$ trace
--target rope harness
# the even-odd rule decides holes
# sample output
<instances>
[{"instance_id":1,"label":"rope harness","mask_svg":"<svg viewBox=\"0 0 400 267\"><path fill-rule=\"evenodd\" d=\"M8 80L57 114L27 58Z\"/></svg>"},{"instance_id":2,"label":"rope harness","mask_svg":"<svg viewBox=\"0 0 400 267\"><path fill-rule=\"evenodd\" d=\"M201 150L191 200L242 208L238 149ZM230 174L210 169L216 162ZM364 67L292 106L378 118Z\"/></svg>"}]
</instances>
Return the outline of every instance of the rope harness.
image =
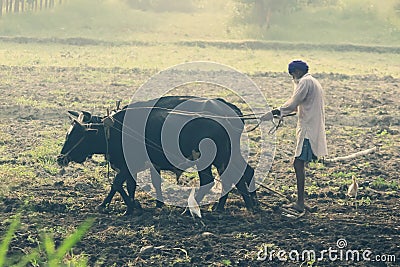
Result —
<instances>
[{"instance_id":1,"label":"rope harness","mask_svg":"<svg viewBox=\"0 0 400 267\"><path fill-rule=\"evenodd\" d=\"M107 118L106 116L103 120L105 139L106 147L106 151L105 158L107 165L107 178L109 182L110 180L110 159L109 150L110 132L110 128L113 127L115 121L113 117L109 115L109 111L107 109Z\"/></svg>"},{"instance_id":2,"label":"rope harness","mask_svg":"<svg viewBox=\"0 0 400 267\"><path fill-rule=\"evenodd\" d=\"M85 139L85 136L82 136L74 146L71 146L73 147L69 149L65 154L61 154L61 157L62 155L65 160L69 154Z\"/></svg>"},{"instance_id":3,"label":"rope harness","mask_svg":"<svg viewBox=\"0 0 400 267\"><path fill-rule=\"evenodd\" d=\"M262 122L258 116L264 115L266 113L257 113L247 114L235 116L224 116L207 114L196 112L180 110L158 107L127 107L122 110L140 110L144 109L157 110L166 111L170 114L195 117L198 118L222 119L228 120L231 119L241 119L242 121L251 120L258 120L258 123L254 126L245 130L246 133L251 132L255 130L259 127ZM271 122L273 123L273 127L269 130L268 134L274 134L281 125L284 117L292 116L297 114L296 113L292 113L285 116L274 116ZM277 123L275 121L278 117L279 119Z\"/></svg>"}]
</instances>

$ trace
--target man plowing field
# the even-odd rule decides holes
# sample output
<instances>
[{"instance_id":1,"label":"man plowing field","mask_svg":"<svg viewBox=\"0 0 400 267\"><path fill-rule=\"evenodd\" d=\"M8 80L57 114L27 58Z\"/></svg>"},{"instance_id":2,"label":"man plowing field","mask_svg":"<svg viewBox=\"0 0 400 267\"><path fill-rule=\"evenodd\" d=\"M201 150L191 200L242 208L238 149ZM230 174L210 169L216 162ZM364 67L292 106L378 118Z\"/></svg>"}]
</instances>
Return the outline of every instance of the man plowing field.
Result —
<instances>
[{"instance_id":1,"label":"man plowing field","mask_svg":"<svg viewBox=\"0 0 400 267\"><path fill-rule=\"evenodd\" d=\"M327 155L327 148L325 128L325 118L323 92L322 87L318 81L308 73L309 68L306 62L299 60L291 62L288 67L288 73L292 76L294 84L294 91L292 95L280 108L272 110L272 115L283 117L293 112L297 112L298 116L298 120L296 132L296 139L295 158L293 164L297 181L297 201L286 206L286 208L299 212L303 212L305 208L304 197L305 173L305 166L307 162L313 161L320 157ZM261 117L261 120L270 120L271 114L269 113Z\"/></svg>"}]
</instances>

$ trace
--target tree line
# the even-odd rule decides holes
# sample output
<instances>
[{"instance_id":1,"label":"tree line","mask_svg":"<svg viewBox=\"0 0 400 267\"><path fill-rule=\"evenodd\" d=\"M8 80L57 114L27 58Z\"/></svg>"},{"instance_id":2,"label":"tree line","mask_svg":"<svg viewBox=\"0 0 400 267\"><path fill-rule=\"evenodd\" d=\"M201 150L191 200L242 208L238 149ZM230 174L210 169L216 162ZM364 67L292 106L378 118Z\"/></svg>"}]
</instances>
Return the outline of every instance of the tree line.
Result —
<instances>
[{"instance_id":1,"label":"tree line","mask_svg":"<svg viewBox=\"0 0 400 267\"><path fill-rule=\"evenodd\" d=\"M62 4L63 0L0 0L0 16L1 16L6 13L20 13L28 11L38 11L40 10L53 8L57 4Z\"/></svg>"},{"instance_id":2,"label":"tree line","mask_svg":"<svg viewBox=\"0 0 400 267\"><path fill-rule=\"evenodd\" d=\"M308 7L316 7L339 6L345 7L353 3L360 4L365 9L377 9L377 3L382 0L365 0L365 2L353 0L302 0L233 0L239 4L237 11L237 16L241 22L255 24L269 29L271 22L271 17L278 14L287 13L292 13ZM387 8L391 10L395 17L400 17L400 0L385 0Z\"/></svg>"}]
</instances>

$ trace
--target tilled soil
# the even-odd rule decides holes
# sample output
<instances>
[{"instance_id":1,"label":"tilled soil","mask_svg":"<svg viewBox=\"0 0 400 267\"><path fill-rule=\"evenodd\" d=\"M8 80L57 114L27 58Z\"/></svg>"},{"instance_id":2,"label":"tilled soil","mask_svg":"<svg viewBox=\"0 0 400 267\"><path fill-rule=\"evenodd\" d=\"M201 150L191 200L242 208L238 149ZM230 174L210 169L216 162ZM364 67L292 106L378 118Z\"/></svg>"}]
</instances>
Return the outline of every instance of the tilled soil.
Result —
<instances>
[{"instance_id":1,"label":"tilled soil","mask_svg":"<svg viewBox=\"0 0 400 267\"><path fill-rule=\"evenodd\" d=\"M308 203L313 209L298 219L282 213L280 207L296 195L295 179L291 164L293 155L296 118L287 118L277 133L276 154L271 170L265 174L264 185L277 192L259 187L260 210L254 214L245 210L243 201L236 190L231 193L224 213L211 212L208 205L202 207L203 219L194 219L182 213L184 208L169 206L155 209L155 200L139 189L137 196L144 210L142 215L124 216L125 207L120 197L116 197L107 210L96 209L110 188L105 161L100 155L82 165L72 164L64 169L57 167L54 158L60 151L69 122L66 111L70 109L91 111L98 115L104 115L106 107L111 107L118 98L126 103L139 85L152 75L151 71L115 69L71 68L24 68L0 66L0 74L4 81L0 86L1 98L0 219L0 232L5 233L12 215L22 213L21 224L10 245L7 257L16 259L42 245L41 232L52 233L57 246L87 218L94 217L96 222L65 259L87 257L89 266L317 266L396 266L400 260L400 222L399 137L400 95L399 80L391 77L361 76L349 76L337 74L316 74L326 92L326 122L329 158L344 156L376 146L377 152L343 162L310 164L307 170L306 192ZM289 77L282 73L263 73L251 77L265 95L271 106L279 106L291 95L292 87ZM353 176L357 176L360 187L357 200L349 199L345 194ZM315 251L316 257L312 260L302 259L303 252ZM40 255L45 259L43 248Z\"/></svg>"}]
</instances>

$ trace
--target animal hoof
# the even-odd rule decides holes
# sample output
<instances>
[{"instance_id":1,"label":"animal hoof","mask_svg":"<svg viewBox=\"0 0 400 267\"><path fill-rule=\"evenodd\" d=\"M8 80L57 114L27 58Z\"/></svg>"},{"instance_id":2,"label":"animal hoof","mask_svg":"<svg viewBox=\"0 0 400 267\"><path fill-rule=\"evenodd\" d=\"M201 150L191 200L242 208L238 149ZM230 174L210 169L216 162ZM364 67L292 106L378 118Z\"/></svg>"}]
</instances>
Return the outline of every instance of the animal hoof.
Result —
<instances>
[{"instance_id":1,"label":"animal hoof","mask_svg":"<svg viewBox=\"0 0 400 267\"><path fill-rule=\"evenodd\" d=\"M162 208L165 204L161 201L157 200L156 203L156 208Z\"/></svg>"}]
</instances>

